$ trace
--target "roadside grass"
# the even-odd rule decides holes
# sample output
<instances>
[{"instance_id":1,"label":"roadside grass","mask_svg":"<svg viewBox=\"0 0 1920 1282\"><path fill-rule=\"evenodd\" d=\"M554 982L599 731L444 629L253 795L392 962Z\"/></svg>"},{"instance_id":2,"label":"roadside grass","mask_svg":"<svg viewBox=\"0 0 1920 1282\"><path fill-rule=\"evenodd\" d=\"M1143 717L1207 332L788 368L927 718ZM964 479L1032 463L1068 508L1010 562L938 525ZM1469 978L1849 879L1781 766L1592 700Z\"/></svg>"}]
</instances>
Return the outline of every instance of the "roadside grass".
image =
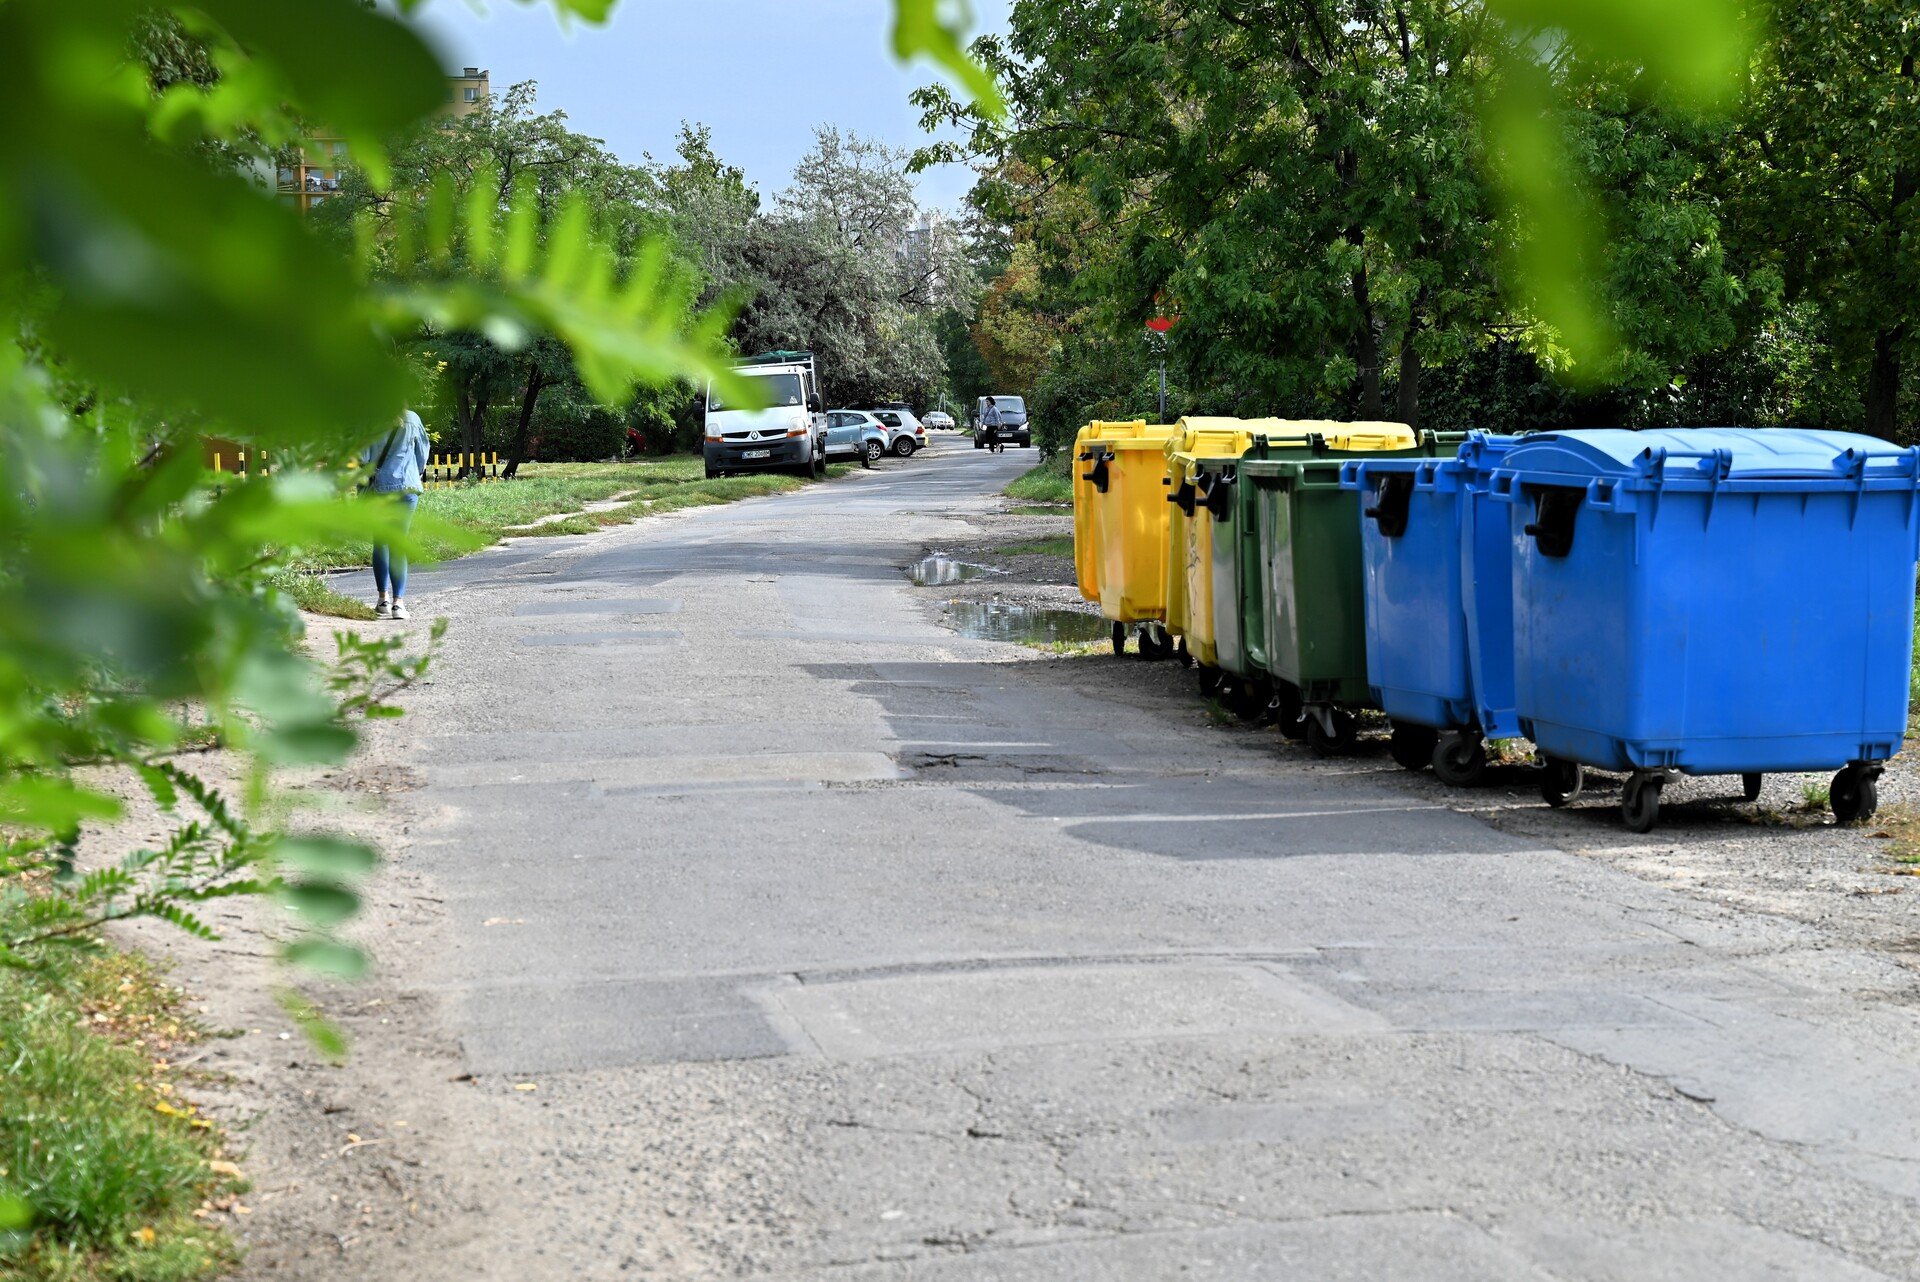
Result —
<instances>
[{"instance_id":1,"label":"roadside grass","mask_svg":"<svg viewBox=\"0 0 1920 1282\"><path fill-rule=\"evenodd\" d=\"M1072 481L1068 469L1071 459L1064 453L1037 465L1007 485L1002 491L1007 497L1032 503L1071 504L1073 500Z\"/></svg>"},{"instance_id":2,"label":"roadside grass","mask_svg":"<svg viewBox=\"0 0 1920 1282\"><path fill-rule=\"evenodd\" d=\"M1915 646L1910 668L1910 710L1920 713L1920 616L1916 616L1915 630Z\"/></svg>"},{"instance_id":3,"label":"roadside grass","mask_svg":"<svg viewBox=\"0 0 1920 1282\"><path fill-rule=\"evenodd\" d=\"M25 1241L0 1246L0 1276L12 1282L77 1282L81 1279L114 1279L118 1282L193 1282L228 1272L239 1260L235 1243L209 1216L231 1206L244 1187L237 1167L224 1157L221 1132L179 1092L185 1076L172 1065L182 1051L208 1035L183 1012L183 996L140 954L100 951L71 955L37 971L0 970L0 1191L25 1199L35 1219Z\"/></svg>"},{"instance_id":4,"label":"roadside grass","mask_svg":"<svg viewBox=\"0 0 1920 1282\"><path fill-rule=\"evenodd\" d=\"M999 554L1005 556L1038 555L1070 557L1074 551L1074 541L1070 535L1003 547L998 550Z\"/></svg>"},{"instance_id":5,"label":"roadside grass","mask_svg":"<svg viewBox=\"0 0 1920 1282\"><path fill-rule=\"evenodd\" d=\"M269 576L274 586L288 595L300 609L309 613L350 620L370 620L375 617L372 608L363 601L342 593L330 585L326 577L316 573L296 570L283 570Z\"/></svg>"},{"instance_id":6,"label":"roadside grass","mask_svg":"<svg viewBox=\"0 0 1920 1282\"><path fill-rule=\"evenodd\" d=\"M1050 641L1030 640L1022 643L1033 649L1059 657L1075 658L1110 653L1110 644L1104 641L1091 641L1085 642L1056 640Z\"/></svg>"},{"instance_id":7,"label":"roadside grass","mask_svg":"<svg viewBox=\"0 0 1920 1282\"><path fill-rule=\"evenodd\" d=\"M472 482L426 491L421 497L414 533L425 558L442 561L507 538L587 533L649 515L801 488L809 483L800 477L766 474L707 479L700 455L673 455L640 462L608 463L526 464L514 481ZM371 545L357 545L292 560L287 587L297 600L319 602L321 613L339 613L342 603L328 599L326 585L293 583L300 572L367 566L371 558ZM621 506L598 513L581 513L586 504L622 499ZM514 528L564 514L576 514L529 529ZM846 467L829 468L829 476L844 475ZM339 617L371 617L348 613Z\"/></svg>"}]
</instances>

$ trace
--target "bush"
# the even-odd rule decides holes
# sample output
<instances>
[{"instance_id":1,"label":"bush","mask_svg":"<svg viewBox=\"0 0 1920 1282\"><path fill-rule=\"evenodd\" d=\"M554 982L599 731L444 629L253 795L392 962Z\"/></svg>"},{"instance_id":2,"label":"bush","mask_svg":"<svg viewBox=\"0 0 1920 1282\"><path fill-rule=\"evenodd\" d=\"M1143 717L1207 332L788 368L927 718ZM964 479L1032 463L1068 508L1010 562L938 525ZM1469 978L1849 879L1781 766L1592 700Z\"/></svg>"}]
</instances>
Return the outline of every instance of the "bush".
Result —
<instances>
[{"instance_id":1,"label":"bush","mask_svg":"<svg viewBox=\"0 0 1920 1282\"><path fill-rule=\"evenodd\" d=\"M541 398L530 433L529 453L532 458L545 462L598 461L621 457L626 451L626 425L622 415L597 404L575 389L557 388Z\"/></svg>"}]
</instances>

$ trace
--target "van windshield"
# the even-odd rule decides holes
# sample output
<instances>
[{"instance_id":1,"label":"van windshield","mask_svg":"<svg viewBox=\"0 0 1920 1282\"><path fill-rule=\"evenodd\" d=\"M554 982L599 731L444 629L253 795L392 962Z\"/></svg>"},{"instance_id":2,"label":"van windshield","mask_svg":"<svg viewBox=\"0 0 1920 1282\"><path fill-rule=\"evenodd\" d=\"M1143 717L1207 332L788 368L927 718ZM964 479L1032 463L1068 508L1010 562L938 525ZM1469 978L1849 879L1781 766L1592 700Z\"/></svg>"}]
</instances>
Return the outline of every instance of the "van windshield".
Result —
<instances>
[{"instance_id":1,"label":"van windshield","mask_svg":"<svg viewBox=\"0 0 1920 1282\"><path fill-rule=\"evenodd\" d=\"M1016 396L997 396L991 398L996 408L1004 413L1010 411L1020 413L1025 413L1023 398ZM987 403L984 398L980 403L983 411Z\"/></svg>"},{"instance_id":2,"label":"van windshield","mask_svg":"<svg viewBox=\"0 0 1920 1282\"><path fill-rule=\"evenodd\" d=\"M746 374L761 384L766 402L773 407L792 407L802 405L801 379L797 373ZM721 411L746 407L727 400L717 389L709 388L707 404L708 411Z\"/></svg>"}]
</instances>

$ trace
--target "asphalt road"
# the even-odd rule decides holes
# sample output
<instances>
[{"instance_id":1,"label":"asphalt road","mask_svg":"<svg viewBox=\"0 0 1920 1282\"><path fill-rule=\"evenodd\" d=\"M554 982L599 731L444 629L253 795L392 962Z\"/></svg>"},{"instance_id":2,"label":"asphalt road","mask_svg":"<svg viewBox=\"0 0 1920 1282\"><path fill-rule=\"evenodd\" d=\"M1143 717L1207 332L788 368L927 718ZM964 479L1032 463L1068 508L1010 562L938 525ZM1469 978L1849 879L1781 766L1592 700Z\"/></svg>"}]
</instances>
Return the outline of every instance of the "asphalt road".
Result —
<instances>
[{"instance_id":1,"label":"asphalt road","mask_svg":"<svg viewBox=\"0 0 1920 1282\"><path fill-rule=\"evenodd\" d=\"M946 441L936 454L883 474L474 558L418 580L415 612L454 618L449 658L394 742L425 785L403 801L412 867L445 903L444 923L406 964L405 987L437 1006L474 1081L470 1133L449 1140L473 1187L471 1212L409 1263L412 1278L710 1276L876 1279L1703 1279L1920 1277L1920 1032L1907 978L1885 956L1836 947L1812 927L1710 903L1517 837L1411 792L1375 759L1334 770L1288 767L1248 737L1216 734L1109 658L1058 660L949 634L898 568L962 529L1033 456L989 456Z\"/></svg>"}]
</instances>

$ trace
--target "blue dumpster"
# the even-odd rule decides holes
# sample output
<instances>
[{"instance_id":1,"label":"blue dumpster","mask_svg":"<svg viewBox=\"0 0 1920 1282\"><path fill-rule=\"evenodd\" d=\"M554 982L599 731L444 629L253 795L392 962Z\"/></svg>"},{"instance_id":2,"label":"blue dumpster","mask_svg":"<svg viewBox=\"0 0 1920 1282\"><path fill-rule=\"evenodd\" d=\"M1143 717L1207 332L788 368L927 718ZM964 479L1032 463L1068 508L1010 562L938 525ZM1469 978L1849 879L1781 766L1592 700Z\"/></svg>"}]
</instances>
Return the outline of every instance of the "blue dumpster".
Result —
<instances>
[{"instance_id":1,"label":"blue dumpster","mask_svg":"<svg viewBox=\"0 0 1920 1282\"><path fill-rule=\"evenodd\" d=\"M1521 729L1549 759L1548 800L1553 800L1557 773L1577 765L1630 773L1621 806L1629 828L1645 833L1656 823L1662 786L1674 774L1742 774L1748 797L1756 796L1763 773L1840 769L1829 792L1834 814L1845 823L1874 813L1880 764L1900 748L1907 720L1920 528L1920 451L1860 435L1808 430L1691 429L1654 431L1594 430L1532 435L1512 447L1491 476L1491 494L1508 505L1513 557L1515 700Z\"/></svg>"},{"instance_id":2,"label":"blue dumpster","mask_svg":"<svg viewBox=\"0 0 1920 1282\"><path fill-rule=\"evenodd\" d=\"M1485 519L1492 470L1520 438L1473 432L1452 459L1355 459L1342 465L1342 486L1360 492L1368 680L1376 701L1393 722L1392 755L1409 770L1431 767L1443 781L1461 786L1479 782L1487 761L1483 739L1519 736L1512 695L1512 553L1504 505L1495 509L1496 523Z\"/></svg>"}]
</instances>

